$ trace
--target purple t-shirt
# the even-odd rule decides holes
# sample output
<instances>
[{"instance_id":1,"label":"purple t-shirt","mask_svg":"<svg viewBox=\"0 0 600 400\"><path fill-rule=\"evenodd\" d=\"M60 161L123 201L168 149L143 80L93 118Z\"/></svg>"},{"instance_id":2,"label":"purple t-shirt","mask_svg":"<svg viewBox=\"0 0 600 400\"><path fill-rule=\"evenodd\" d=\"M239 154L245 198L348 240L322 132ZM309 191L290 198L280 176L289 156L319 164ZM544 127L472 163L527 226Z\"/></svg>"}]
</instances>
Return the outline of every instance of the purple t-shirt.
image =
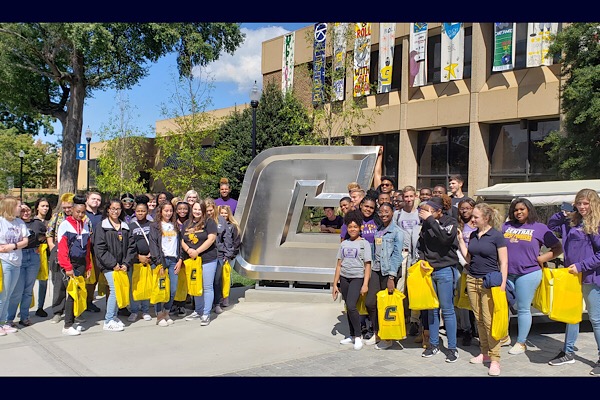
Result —
<instances>
[{"instance_id":1,"label":"purple t-shirt","mask_svg":"<svg viewBox=\"0 0 600 400\"><path fill-rule=\"evenodd\" d=\"M514 224L511 222L505 222L502 228L502 232L506 240L508 256L508 274L524 275L535 271L541 269L537 261L540 251L542 245L550 248L560 241L549 228L544 224L538 222L530 224Z\"/></svg>"},{"instance_id":2,"label":"purple t-shirt","mask_svg":"<svg viewBox=\"0 0 600 400\"><path fill-rule=\"evenodd\" d=\"M227 201L224 200L220 197L215 200L215 204L218 206L222 206L225 205L229 206L233 215L235 214L235 212L238 201L230 197Z\"/></svg>"},{"instance_id":3,"label":"purple t-shirt","mask_svg":"<svg viewBox=\"0 0 600 400\"><path fill-rule=\"evenodd\" d=\"M371 219L363 221L363 224L361 226L361 237L367 240L369 243L374 244L375 234L377 231L377 226L372 218ZM344 223L341 228L340 236L342 240L346 240L347 231L347 227Z\"/></svg>"}]
</instances>

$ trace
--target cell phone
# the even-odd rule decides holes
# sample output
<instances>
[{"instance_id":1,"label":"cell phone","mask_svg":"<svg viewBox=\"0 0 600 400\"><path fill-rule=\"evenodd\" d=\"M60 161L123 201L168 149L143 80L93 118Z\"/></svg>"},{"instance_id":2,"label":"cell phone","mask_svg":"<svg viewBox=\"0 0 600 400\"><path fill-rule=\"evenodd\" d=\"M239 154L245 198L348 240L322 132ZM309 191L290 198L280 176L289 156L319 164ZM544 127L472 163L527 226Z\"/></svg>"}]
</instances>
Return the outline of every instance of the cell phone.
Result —
<instances>
[{"instance_id":1,"label":"cell phone","mask_svg":"<svg viewBox=\"0 0 600 400\"><path fill-rule=\"evenodd\" d=\"M574 210L574 208L572 204L567 202L563 202L561 206L561 210L564 211L569 212L573 212Z\"/></svg>"}]
</instances>

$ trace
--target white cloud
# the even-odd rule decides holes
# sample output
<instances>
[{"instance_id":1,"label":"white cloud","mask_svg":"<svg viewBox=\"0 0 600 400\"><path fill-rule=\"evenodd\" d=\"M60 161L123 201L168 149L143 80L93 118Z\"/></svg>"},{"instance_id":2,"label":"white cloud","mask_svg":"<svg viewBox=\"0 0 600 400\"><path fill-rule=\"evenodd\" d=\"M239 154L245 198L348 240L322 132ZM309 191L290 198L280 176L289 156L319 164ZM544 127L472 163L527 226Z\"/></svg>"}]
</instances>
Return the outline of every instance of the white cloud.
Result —
<instances>
[{"instance_id":1,"label":"white cloud","mask_svg":"<svg viewBox=\"0 0 600 400\"><path fill-rule=\"evenodd\" d=\"M262 51L262 42L263 42L290 32L281 26L264 26L257 29L250 29L242 27L241 32L245 33L246 37L242 45L237 49L233 55L226 53L222 54L218 60L208 65L205 69L205 73L213 79L215 84L222 83L235 83L238 93L249 93L254 82L256 80L259 87L262 87L261 61ZM199 71L194 71L194 76L205 75Z\"/></svg>"}]
</instances>

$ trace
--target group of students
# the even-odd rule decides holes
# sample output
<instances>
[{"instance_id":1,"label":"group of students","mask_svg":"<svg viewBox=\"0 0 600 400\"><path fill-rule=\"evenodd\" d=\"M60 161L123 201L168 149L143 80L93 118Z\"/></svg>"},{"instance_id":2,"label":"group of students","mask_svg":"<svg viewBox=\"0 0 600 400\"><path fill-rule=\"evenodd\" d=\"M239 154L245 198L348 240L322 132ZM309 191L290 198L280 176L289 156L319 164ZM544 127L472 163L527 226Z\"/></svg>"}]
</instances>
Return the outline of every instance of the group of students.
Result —
<instances>
[{"instance_id":1,"label":"group of students","mask_svg":"<svg viewBox=\"0 0 600 400\"><path fill-rule=\"evenodd\" d=\"M430 270L432 283L439 302L439 308L421 311L407 310L411 334L416 334L412 328L421 325L422 357L429 358L441 352L440 327L443 320L447 341L445 361L452 363L458 361L457 334L461 330L470 345L471 335L478 335L480 354L470 359L470 364L486 364L490 376L500 376L501 347L511 345L511 336L496 338L491 334L494 309L491 288L499 286L516 309L518 328L517 339L508 352L511 356L527 352L527 340L532 324L531 307L535 292L542 280L542 268L548 268L547 263L564 253L565 266L571 274L582 274L583 295L600 354L600 198L595 190L583 189L575 196L573 211L562 211L554 215L545 223L539 220L534 206L526 198L516 198L511 204L507 216L501 216L498 210L485 203L477 203L462 192L463 179L459 174L449 179L450 196L443 185L419 190L407 185L400 191L395 191L393 178L383 176L374 188L366 191L354 183L348 184L349 196L339 200L344 223L340 230L341 239L332 290L334 300L341 293L346 305L350 335L341 340L340 344L352 344L358 351L366 344L382 350L391 347L394 342L378 338L377 291L386 290L391 294L395 288L406 294L407 267L418 263L421 269ZM574 362L575 343L579 329L579 324L567 324L564 348L548 364L555 366ZM372 327L373 336L365 335L357 305L360 296L365 296L364 301ZM459 291L462 275L470 310L454 306ZM600 376L600 359L589 373Z\"/></svg>"},{"instance_id":2,"label":"group of students","mask_svg":"<svg viewBox=\"0 0 600 400\"><path fill-rule=\"evenodd\" d=\"M86 282L87 296L87 312L101 312L100 308L94 303L96 287L102 279L106 295L106 308L103 329L107 331L123 331L125 326L118 316L127 316L128 322L136 322L141 311L143 320L152 320L150 313L150 300L135 301L130 290L129 308L118 309L114 273L125 270L131 283L135 268L148 267L170 277L169 301L154 304L157 326L166 327L174 323L172 315L181 317L188 321L199 321L202 326L209 325L211 312L222 313L224 308L229 306L229 298L222 296L222 268L236 257L240 244L239 226L234 217L237 201L229 196L230 190L228 179L222 178L219 183L221 197L200 199L196 191L190 190L181 198L168 192L136 195L126 193L117 198L110 199L103 208L101 193L89 192L84 195L63 194L59 200L59 210L53 214L49 201L44 198L38 199L32 209L17 198L9 196L0 199L0 259L2 263L3 290L0 294L0 336L17 332L20 327L32 325L29 315L35 281L39 281L37 316L48 317L44 307L48 279L52 279L54 289L52 296L52 323L58 323L64 318L63 334L73 336L80 335L86 318L74 314L74 299L66 292L69 280L74 277L83 276ZM186 301L175 301L179 274L186 259L201 260L202 282L202 296L187 296ZM192 303L194 311L187 315L185 303ZM20 309L20 322L15 323L16 310Z\"/></svg>"}]
</instances>

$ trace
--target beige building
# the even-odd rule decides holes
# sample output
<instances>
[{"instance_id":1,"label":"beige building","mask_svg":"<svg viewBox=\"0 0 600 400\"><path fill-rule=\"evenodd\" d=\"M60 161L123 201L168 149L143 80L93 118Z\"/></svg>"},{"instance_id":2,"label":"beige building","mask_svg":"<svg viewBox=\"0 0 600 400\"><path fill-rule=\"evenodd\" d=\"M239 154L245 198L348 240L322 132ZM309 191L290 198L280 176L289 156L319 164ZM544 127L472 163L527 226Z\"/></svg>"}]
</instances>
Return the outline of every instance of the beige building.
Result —
<instances>
[{"instance_id":1,"label":"beige building","mask_svg":"<svg viewBox=\"0 0 600 400\"><path fill-rule=\"evenodd\" d=\"M465 178L465 186L470 194L479 189L499 182L534 181L557 179L556 172L548 162L543 149L535 145L550 132L560 128L560 65L525 68L527 23L516 23L516 42L515 69L502 72L492 72L494 41L494 23L465 23L464 79L450 82L440 82L440 65L441 23L429 23L427 53L427 85L419 87L409 87L409 23L396 23L395 42L391 93L367 95L364 111L373 113L374 123L354 137L354 145L384 145L384 174L397 178L398 186L413 185L419 188L446 182L451 175L459 173ZM307 106L311 106L311 75L296 72L306 71L312 65L313 53L311 38L314 26L309 26L295 32L293 89ZM262 72L264 81L271 79L281 83L283 35L262 43ZM370 81L374 82L378 75L379 23L372 23L371 41ZM346 73L345 88L346 99L353 95L353 78L351 69ZM376 114L372 112L376 108L381 111Z\"/></svg>"}]
</instances>

